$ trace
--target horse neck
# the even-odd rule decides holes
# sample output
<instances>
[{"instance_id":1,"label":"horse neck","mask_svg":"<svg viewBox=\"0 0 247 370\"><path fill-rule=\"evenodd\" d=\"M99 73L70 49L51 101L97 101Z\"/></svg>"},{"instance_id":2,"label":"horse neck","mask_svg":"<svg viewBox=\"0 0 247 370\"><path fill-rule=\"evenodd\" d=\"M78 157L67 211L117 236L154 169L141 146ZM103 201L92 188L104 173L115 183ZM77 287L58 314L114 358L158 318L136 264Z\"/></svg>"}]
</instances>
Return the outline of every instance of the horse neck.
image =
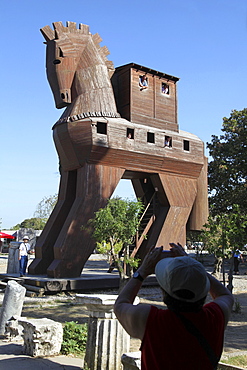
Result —
<instances>
[{"instance_id":1,"label":"horse neck","mask_svg":"<svg viewBox=\"0 0 247 370\"><path fill-rule=\"evenodd\" d=\"M75 76L72 87L72 102L66 109L64 113L61 118L87 113L90 115L97 112L104 112L111 113L115 115L117 114L117 111L112 87L108 73L107 67L103 64L99 64L93 66L89 65L76 71Z\"/></svg>"}]
</instances>

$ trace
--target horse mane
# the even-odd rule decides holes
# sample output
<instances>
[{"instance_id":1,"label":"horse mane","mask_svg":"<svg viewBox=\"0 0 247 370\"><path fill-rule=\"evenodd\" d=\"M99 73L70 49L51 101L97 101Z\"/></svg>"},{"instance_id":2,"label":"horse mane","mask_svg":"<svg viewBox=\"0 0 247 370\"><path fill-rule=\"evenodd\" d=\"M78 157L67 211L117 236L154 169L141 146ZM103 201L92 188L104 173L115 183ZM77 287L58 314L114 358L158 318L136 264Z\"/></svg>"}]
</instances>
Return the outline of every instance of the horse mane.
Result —
<instances>
[{"instance_id":1,"label":"horse mane","mask_svg":"<svg viewBox=\"0 0 247 370\"><path fill-rule=\"evenodd\" d=\"M109 61L107 57L110 53L106 46L100 46L102 39L98 33L92 35L89 30L89 26L84 24L80 23L78 29L76 22L71 22L67 21L65 26L60 22L54 22L53 24L54 30L51 29L50 26L46 26L41 29L40 30L46 41L45 43L52 41L56 41L60 49L62 54L67 55L74 56L78 55L78 50L82 49L91 39L98 51L104 62L107 67L110 79L114 71L114 66L112 61Z\"/></svg>"}]
</instances>

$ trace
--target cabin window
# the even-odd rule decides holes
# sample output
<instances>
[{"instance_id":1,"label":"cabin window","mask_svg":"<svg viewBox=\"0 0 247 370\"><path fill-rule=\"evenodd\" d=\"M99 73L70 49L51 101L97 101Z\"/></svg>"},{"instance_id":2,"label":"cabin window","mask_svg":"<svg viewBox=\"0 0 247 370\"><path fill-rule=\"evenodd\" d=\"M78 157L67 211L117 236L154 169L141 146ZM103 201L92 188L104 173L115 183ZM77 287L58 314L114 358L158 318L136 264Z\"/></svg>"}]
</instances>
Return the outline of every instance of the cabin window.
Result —
<instances>
[{"instance_id":1,"label":"cabin window","mask_svg":"<svg viewBox=\"0 0 247 370\"><path fill-rule=\"evenodd\" d=\"M127 128L127 135L126 133L127 138L132 139L134 139L134 129L130 128Z\"/></svg>"},{"instance_id":2,"label":"cabin window","mask_svg":"<svg viewBox=\"0 0 247 370\"><path fill-rule=\"evenodd\" d=\"M188 140L184 140L183 143L183 148L185 151L189 151L190 149L190 142Z\"/></svg>"},{"instance_id":3,"label":"cabin window","mask_svg":"<svg viewBox=\"0 0 247 370\"><path fill-rule=\"evenodd\" d=\"M164 145L166 147L172 147L172 138L169 136L165 136L165 140Z\"/></svg>"},{"instance_id":4,"label":"cabin window","mask_svg":"<svg viewBox=\"0 0 247 370\"><path fill-rule=\"evenodd\" d=\"M98 133L106 135L107 133L107 124L104 122L97 122L97 133Z\"/></svg>"},{"instance_id":5,"label":"cabin window","mask_svg":"<svg viewBox=\"0 0 247 370\"><path fill-rule=\"evenodd\" d=\"M146 75L140 75L139 78L139 84L140 90L143 90L148 88L148 79Z\"/></svg>"},{"instance_id":6,"label":"cabin window","mask_svg":"<svg viewBox=\"0 0 247 370\"><path fill-rule=\"evenodd\" d=\"M151 143L155 143L155 134L150 132L147 132L147 142Z\"/></svg>"},{"instance_id":7,"label":"cabin window","mask_svg":"<svg viewBox=\"0 0 247 370\"><path fill-rule=\"evenodd\" d=\"M166 95L169 95L169 85L167 83L163 83L162 81L161 89L162 93Z\"/></svg>"}]
</instances>

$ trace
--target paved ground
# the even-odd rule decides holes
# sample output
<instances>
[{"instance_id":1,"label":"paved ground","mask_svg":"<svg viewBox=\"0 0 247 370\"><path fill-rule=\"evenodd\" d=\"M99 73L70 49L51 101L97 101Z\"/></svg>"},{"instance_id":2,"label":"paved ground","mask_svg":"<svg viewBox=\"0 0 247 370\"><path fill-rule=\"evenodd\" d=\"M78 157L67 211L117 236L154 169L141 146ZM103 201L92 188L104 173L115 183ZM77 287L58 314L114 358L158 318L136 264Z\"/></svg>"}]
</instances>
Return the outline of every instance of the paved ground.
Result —
<instances>
[{"instance_id":1,"label":"paved ground","mask_svg":"<svg viewBox=\"0 0 247 370\"><path fill-rule=\"evenodd\" d=\"M20 344L7 343L0 339L0 370L46 370L50 369L55 370L75 370L82 369L82 359L78 358L71 357L65 356L59 356L43 358L34 358L27 356L22 353L22 345Z\"/></svg>"}]
</instances>

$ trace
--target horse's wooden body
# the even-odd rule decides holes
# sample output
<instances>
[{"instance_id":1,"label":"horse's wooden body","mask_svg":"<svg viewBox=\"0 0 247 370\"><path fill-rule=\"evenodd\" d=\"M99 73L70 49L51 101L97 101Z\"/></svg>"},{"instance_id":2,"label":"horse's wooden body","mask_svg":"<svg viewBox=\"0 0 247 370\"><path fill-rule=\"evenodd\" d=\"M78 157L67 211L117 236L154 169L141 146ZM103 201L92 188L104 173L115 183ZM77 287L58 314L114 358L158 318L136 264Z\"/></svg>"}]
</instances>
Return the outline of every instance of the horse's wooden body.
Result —
<instances>
[{"instance_id":1,"label":"horse's wooden body","mask_svg":"<svg viewBox=\"0 0 247 370\"><path fill-rule=\"evenodd\" d=\"M176 78L133 64L118 68L113 75L114 69L112 63L107 60L108 50L99 46L100 39L99 35L90 35L88 26L80 25L78 30L75 23L69 22L66 28L58 21L54 26L54 32L48 25L41 30L46 40L47 48L47 76L52 89L57 108L67 107L53 128L55 145L58 152L61 166L61 178L58 202L37 243L35 259L29 267L29 272L33 274L47 274L52 277L77 277L96 246L89 232L82 228L98 209L104 206L122 177L131 180L137 197L141 198L147 207L147 218L143 226L142 234L137 239L133 253L143 257L151 244L162 245L167 248L170 241L186 243L186 229L200 229L207 217L207 164L204 155L203 143L194 135L179 131L177 123L176 92ZM136 81L141 73L149 75L149 88L140 95L140 89ZM169 84L169 100L164 101L160 94L159 81ZM172 139L172 147L164 147L164 140L169 135Z\"/></svg>"}]
</instances>

